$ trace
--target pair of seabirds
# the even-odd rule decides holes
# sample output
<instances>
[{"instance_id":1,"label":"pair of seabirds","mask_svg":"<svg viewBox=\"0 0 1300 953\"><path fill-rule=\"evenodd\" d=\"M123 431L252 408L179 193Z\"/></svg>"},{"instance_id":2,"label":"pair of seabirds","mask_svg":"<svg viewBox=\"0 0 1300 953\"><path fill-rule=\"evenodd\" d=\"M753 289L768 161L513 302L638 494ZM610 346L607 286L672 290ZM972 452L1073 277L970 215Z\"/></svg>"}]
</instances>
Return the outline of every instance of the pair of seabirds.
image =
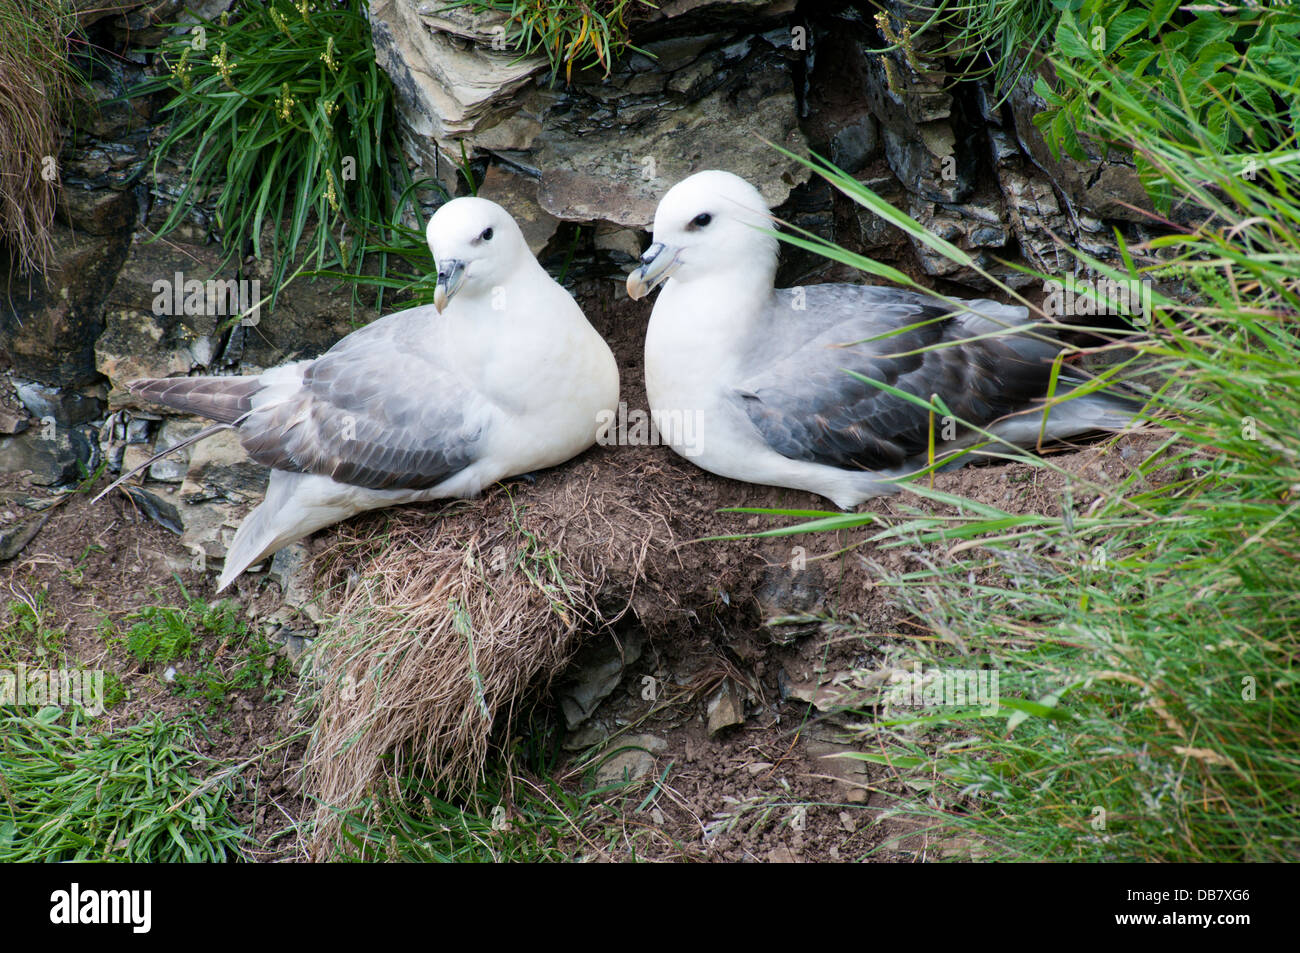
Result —
<instances>
[{"instance_id":1,"label":"pair of seabirds","mask_svg":"<svg viewBox=\"0 0 1300 953\"><path fill-rule=\"evenodd\" d=\"M794 291L774 289L778 252L770 214L757 189L731 173L708 170L673 186L657 207L652 244L626 282L630 296L639 299L662 285L645 341L645 388L663 440L705 470L736 480L811 491L846 509L898 487L889 481L925 467L931 424L928 411L864 380L864 376L926 400L937 394L957 418L1020 446L1129 425L1135 408L1124 399L1091 393L1054 406L1042 433L1042 402L1059 344L1040 336L1003 331L1025 324L1028 310L984 300L965 302L966 312L925 294L885 287L827 283ZM432 216L426 235L438 269L434 304L389 315L343 338L325 354L253 375L135 380L129 389L142 398L216 421L186 444L222 429L233 428L251 458L272 468L266 498L240 525L226 557L218 592L248 568L300 538L359 512L402 503L473 495L497 481L561 464L592 445L619 401L619 374L612 352L571 297L535 260L510 214L488 200L467 197L450 201ZM938 445L939 454L973 438ZM693 415L689 444L684 415Z\"/></svg>"}]
</instances>

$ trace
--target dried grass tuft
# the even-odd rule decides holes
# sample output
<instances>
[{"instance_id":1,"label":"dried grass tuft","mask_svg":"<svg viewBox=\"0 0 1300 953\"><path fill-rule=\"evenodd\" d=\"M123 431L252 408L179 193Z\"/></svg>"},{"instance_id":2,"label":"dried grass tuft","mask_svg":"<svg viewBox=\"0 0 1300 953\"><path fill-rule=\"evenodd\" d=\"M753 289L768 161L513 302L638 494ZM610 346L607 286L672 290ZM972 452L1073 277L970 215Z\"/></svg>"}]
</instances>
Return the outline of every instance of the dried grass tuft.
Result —
<instances>
[{"instance_id":1,"label":"dried grass tuft","mask_svg":"<svg viewBox=\"0 0 1300 953\"><path fill-rule=\"evenodd\" d=\"M55 0L0 0L0 243L14 249L18 273L45 272L53 253L50 230L55 214L58 181L56 163L61 141L60 119L71 99L73 71L68 58L66 38L76 21L65 5Z\"/></svg>"},{"instance_id":2,"label":"dried grass tuft","mask_svg":"<svg viewBox=\"0 0 1300 953\"><path fill-rule=\"evenodd\" d=\"M358 804L367 788L413 770L448 794L465 793L482 775L493 727L511 724L522 701L565 666L584 633L595 630L603 621L594 601L602 579L578 568L516 522L494 529L483 519L481 503L471 503L443 520L432 535L423 520L396 520L360 576L353 573L313 650L313 669L319 674L318 717L308 768L319 803L315 833L317 847L337 843L341 809ZM346 549L364 542L345 535L338 544ZM469 538L460 531L469 524L478 528Z\"/></svg>"}]
</instances>

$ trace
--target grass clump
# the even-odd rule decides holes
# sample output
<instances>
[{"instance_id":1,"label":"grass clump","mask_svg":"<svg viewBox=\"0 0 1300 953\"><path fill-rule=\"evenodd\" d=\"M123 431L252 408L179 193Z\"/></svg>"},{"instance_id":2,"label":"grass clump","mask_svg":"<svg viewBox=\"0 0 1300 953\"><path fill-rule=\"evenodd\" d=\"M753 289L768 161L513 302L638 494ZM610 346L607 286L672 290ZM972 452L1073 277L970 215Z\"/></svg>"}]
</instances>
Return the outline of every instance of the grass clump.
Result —
<instances>
[{"instance_id":1,"label":"grass clump","mask_svg":"<svg viewBox=\"0 0 1300 953\"><path fill-rule=\"evenodd\" d=\"M527 763L515 766L514 759L495 759L464 801L441 797L433 786L414 773L389 777L386 783L370 786L356 806L339 814L339 841L334 847L336 859L417 862L569 862L588 849L600 851L604 842L603 829L621 813L602 807L612 788L571 791L549 776L556 766L554 754L543 756L535 736L515 746L514 756ZM552 734L542 731L552 741Z\"/></svg>"},{"instance_id":2,"label":"grass clump","mask_svg":"<svg viewBox=\"0 0 1300 953\"><path fill-rule=\"evenodd\" d=\"M444 796L415 770L369 786L357 805L337 813L340 833L331 859L419 862L558 862L636 859L647 856L689 856L689 848L663 829L658 806L667 795L672 764L636 779L615 778L600 770L606 760L625 750L615 737L583 753L571 767L561 771L564 733L558 716L539 707L528 712L510 743L494 754L473 789L460 798ZM746 805L706 828L706 839L723 833L723 827L735 824Z\"/></svg>"},{"instance_id":3,"label":"grass clump","mask_svg":"<svg viewBox=\"0 0 1300 953\"><path fill-rule=\"evenodd\" d=\"M185 593L188 603L185 607L147 606L129 614L123 622L130 625L123 637L127 652L137 661L145 663L168 663L189 657L205 637L212 637L222 643L246 637L246 628L238 616L238 605L229 599L211 605L200 599L192 599Z\"/></svg>"},{"instance_id":4,"label":"grass clump","mask_svg":"<svg viewBox=\"0 0 1300 953\"><path fill-rule=\"evenodd\" d=\"M276 645L259 632L251 632L239 614L239 604L232 600L210 603L189 596L182 586L186 606L146 606L129 614L121 625L128 626L121 635L111 623L105 630L106 637L122 644L133 659L145 664L168 664L191 658L195 661L172 674L171 690L181 697L207 700L207 714L214 716L233 693L260 692L264 698L279 701L286 691L273 685L289 675L289 664Z\"/></svg>"},{"instance_id":5,"label":"grass clump","mask_svg":"<svg viewBox=\"0 0 1300 953\"><path fill-rule=\"evenodd\" d=\"M34 595L25 591L18 592L15 598L7 601L0 616L0 664L11 664L34 657L41 660L58 660L63 658L66 631L53 625L46 591L38 590Z\"/></svg>"},{"instance_id":6,"label":"grass clump","mask_svg":"<svg viewBox=\"0 0 1300 953\"><path fill-rule=\"evenodd\" d=\"M31 715L0 716L0 862L122 861L127 862L227 861L240 859L246 831L228 815L228 787L220 784L196 791L199 782L192 773L212 765L191 750L188 731L178 724L160 719L103 734L89 734L57 708L51 706Z\"/></svg>"},{"instance_id":7,"label":"grass clump","mask_svg":"<svg viewBox=\"0 0 1300 953\"><path fill-rule=\"evenodd\" d=\"M521 51L522 57L540 53L548 58L554 77L564 66L567 83L570 79L575 62L582 68L602 68L608 77L615 60L629 45L627 15L637 6L654 7L646 0L505 0L451 0L442 9L465 8L504 15L505 23L500 39L504 47Z\"/></svg>"},{"instance_id":8,"label":"grass clump","mask_svg":"<svg viewBox=\"0 0 1300 953\"><path fill-rule=\"evenodd\" d=\"M15 253L18 273L45 272L53 252L49 230L54 219L58 179L57 157L60 151L60 120L69 106L77 74L69 58L67 38L75 27L75 15L59 0L0 0L0 242Z\"/></svg>"},{"instance_id":9,"label":"grass clump","mask_svg":"<svg viewBox=\"0 0 1300 953\"><path fill-rule=\"evenodd\" d=\"M161 236L176 227L193 207L215 195L216 221L225 249L225 264L248 253L273 259L276 292L295 261L359 272L368 241L391 221L397 180L389 163L402 152L394 124L391 85L376 64L364 0L335 0L313 3L275 0L265 4L242 3L216 21L205 20L167 38L159 51L166 73L135 88L132 96L166 92L172 95L162 112L173 122L155 154L155 166L190 142L189 177L159 232ZM270 248L263 247L264 226L270 224Z\"/></svg>"}]
</instances>

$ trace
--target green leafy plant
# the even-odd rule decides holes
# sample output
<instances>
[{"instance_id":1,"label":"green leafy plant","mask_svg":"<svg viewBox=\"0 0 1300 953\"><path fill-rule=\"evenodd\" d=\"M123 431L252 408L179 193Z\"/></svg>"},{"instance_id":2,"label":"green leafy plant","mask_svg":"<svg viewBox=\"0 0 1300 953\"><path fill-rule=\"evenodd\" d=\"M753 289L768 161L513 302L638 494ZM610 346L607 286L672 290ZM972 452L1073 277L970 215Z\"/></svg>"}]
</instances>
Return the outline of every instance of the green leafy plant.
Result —
<instances>
[{"instance_id":1,"label":"green leafy plant","mask_svg":"<svg viewBox=\"0 0 1300 953\"><path fill-rule=\"evenodd\" d=\"M173 675L171 690L183 698L205 699L208 714L215 715L233 693L261 691L263 697L279 701L285 690L273 686L289 674L289 665L277 646L259 632L252 632L240 617L238 603L230 599L210 604L201 599L193 598L182 588L186 606L145 606L123 619L124 635L116 634L118 628L107 622L103 629L106 639L123 642L128 653L139 662L163 664L191 658L195 660Z\"/></svg>"},{"instance_id":2,"label":"green leafy plant","mask_svg":"<svg viewBox=\"0 0 1300 953\"><path fill-rule=\"evenodd\" d=\"M1300 74L1300 12L1284 6L1235 7L1222 10L1182 6L1175 0L1129 0L1123 5L1099 0L1086 0L1076 9L1062 12L1054 34L1054 55L1061 68L1055 83L1040 75L1034 89L1049 105L1034 119L1059 157L1061 151L1081 160L1087 155L1078 134L1098 138L1105 127L1093 118L1098 108L1105 111L1121 105L1104 94L1104 87L1113 81L1142 87L1142 120L1158 127L1162 134L1189 145L1200 135L1222 150L1264 150L1292 141L1300 118L1300 99L1290 81Z\"/></svg>"},{"instance_id":3,"label":"green leafy plant","mask_svg":"<svg viewBox=\"0 0 1300 953\"><path fill-rule=\"evenodd\" d=\"M175 691L183 697L204 699L208 704L207 713L214 716L234 692L260 692L263 698L277 702L283 698L286 690L276 686L277 680L283 681L289 674L289 664L278 648L260 633L247 633L241 624L233 633L214 646L206 644L201 647L192 672L176 672Z\"/></svg>"},{"instance_id":4,"label":"green leafy plant","mask_svg":"<svg viewBox=\"0 0 1300 953\"><path fill-rule=\"evenodd\" d=\"M128 615L122 624L129 625L124 636L127 651L138 661L149 663L167 663L189 656L206 636L221 642L245 638L247 629L238 616L238 604L230 600L209 604L200 599L192 599L185 593L189 605L183 607L146 606Z\"/></svg>"},{"instance_id":5,"label":"green leafy plant","mask_svg":"<svg viewBox=\"0 0 1300 953\"><path fill-rule=\"evenodd\" d=\"M47 592L39 590L33 595L24 591L17 597L7 602L0 617L0 660L20 659L32 655L38 658L61 658L64 652L63 644L67 631L52 624L47 603Z\"/></svg>"},{"instance_id":6,"label":"green leafy plant","mask_svg":"<svg viewBox=\"0 0 1300 953\"><path fill-rule=\"evenodd\" d=\"M192 751L188 732L178 724L160 719L102 734L87 734L74 718L51 706L31 716L7 715L0 717L0 862L120 861L125 862L227 861L240 859L247 831L229 815L230 783L201 784L194 772L216 766Z\"/></svg>"},{"instance_id":7,"label":"green leafy plant","mask_svg":"<svg viewBox=\"0 0 1300 953\"><path fill-rule=\"evenodd\" d=\"M269 3L240 3L234 14L188 27L165 40L159 55L166 72L134 89L132 96L171 92L163 113L172 123L155 154L155 169L167 156L179 157L183 143L193 143L187 181L159 232L164 235L212 195L227 262L248 253L273 257L276 293L293 263L314 260L317 270L331 264L358 273L369 240L386 236L398 184L390 163L404 172L394 121L390 83L375 62L364 0L292 3L276 0ZM270 225L270 248L263 247L264 227Z\"/></svg>"}]
</instances>

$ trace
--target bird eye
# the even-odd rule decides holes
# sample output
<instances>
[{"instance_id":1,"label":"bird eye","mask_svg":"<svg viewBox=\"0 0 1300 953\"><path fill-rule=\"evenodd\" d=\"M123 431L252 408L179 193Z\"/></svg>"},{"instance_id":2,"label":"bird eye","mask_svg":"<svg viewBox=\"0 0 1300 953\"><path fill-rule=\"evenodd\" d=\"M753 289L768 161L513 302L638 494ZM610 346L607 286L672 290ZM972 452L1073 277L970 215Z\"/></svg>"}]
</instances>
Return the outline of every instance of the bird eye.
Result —
<instances>
[{"instance_id":1,"label":"bird eye","mask_svg":"<svg viewBox=\"0 0 1300 953\"><path fill-rule=\"evenodd\" d=\"M707 226L711 221L711 214L707 213L701 213L694 218L690 224L692 228L701 228Z\"/></svg>"},{"instance_id":2,"label":"bird eye","mask_svg":"<svg viewBox=\"0 0 1300 953\"><path fill-rule=\"evenodd\" d=\"M480 236L480 240L485 241L491 240L493 236L493 230L490 226L482 232Z\"/></svg>"}]
</instances>

